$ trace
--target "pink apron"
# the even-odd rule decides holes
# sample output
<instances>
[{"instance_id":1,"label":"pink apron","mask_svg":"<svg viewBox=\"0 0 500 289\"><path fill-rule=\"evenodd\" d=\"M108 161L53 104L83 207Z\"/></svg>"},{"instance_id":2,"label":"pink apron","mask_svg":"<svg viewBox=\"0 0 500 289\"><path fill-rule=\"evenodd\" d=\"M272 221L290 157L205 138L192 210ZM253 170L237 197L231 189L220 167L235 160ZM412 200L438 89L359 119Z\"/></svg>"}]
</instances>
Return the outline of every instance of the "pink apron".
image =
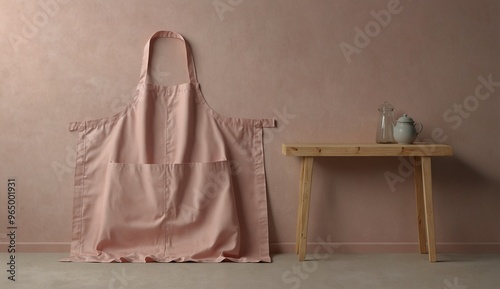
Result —
<instances>
[{"instance_id":1,"label":"pink apron","mask_svg":"<svg viewBox=\"0 0 500 289\"><path fill-rule=\"evenodd\" d=\"M269 250L266 187L263 147L263 127L275 127L274 119L244 119L221 116L207 105L198 83L191 49L182 36L174 32L161 31L154 34L145 47L140 81L134 97L123 111L111 117L71 123L68 129L79 132L76 164L71 256L63 261L90 262L167 262L175 261L218 262L225 260L240 262L270 262ZM149 70L149 55L152 50L152 41L157 38L177 38L185 44L190 82L174 86L153 85Z\"/></svg>"}]
</instances>

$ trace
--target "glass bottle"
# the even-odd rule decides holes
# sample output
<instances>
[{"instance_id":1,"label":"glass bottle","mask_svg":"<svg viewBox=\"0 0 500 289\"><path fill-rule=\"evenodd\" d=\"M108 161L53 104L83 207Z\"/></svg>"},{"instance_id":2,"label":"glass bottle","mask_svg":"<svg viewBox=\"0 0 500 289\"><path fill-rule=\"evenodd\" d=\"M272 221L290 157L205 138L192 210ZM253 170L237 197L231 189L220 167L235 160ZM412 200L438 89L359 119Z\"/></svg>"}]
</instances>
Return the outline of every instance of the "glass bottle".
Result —
<instances>
[{"instance_id":1,"label":"glass bottle","mask_svg":"<svg viewBox=\"0 0 500 289\"><path fill-rule=\"evenodd\" d=\"M379 120L377 129L376 142L381 144L396 143L396 142L393 136L393 130L395 123L394 111L394 107L386 101L378 108L379 114Z\"/></svg>"}]
</instances>

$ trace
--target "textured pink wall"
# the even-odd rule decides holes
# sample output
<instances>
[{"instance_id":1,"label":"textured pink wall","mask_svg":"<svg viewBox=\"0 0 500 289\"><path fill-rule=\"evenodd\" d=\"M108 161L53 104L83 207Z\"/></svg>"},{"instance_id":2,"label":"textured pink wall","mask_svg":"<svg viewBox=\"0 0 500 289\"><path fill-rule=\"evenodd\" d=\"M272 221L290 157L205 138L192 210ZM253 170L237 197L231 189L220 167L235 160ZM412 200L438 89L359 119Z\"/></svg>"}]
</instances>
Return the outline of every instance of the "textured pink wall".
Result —
<instances>
[{"instance_id":1,"label":"textured pink wall","mask_svg":"<svg viewBox=\"0 0 500 289\"><path fill-rule=\"evenodd\" d=\"M157 30L174 30L184 35L193 47L199 78L206 98L214 109L225 115L251 118L276 117L280 126L266 134L266 159L268 180L271 241L274 251L292 251L295 235L299 166L299 159L284 157L281 153L282 142L374 142L378 114L377 107L387 99L397 108L397 116L407 113L425 126L420 138L454 145L455 157L433 159L436 226L438 251L500 251L500 155L498 151L500 121L498 115L500 100L500 42L500 1L418 1L403 0L351 1L184 0L86 1L0 1L0 116L0 181L5 189L8 176L16 176L18 183L18 243L22 250L69 250L71 226L74 153L76 135L66 131L69 121L102 117L121 110L137 84L143 47L149 36ZM412 175L397 171L403 160L378 158L319 159L315 164L309 235L310 246L316 246L321 240L336 243L339 251L417 251L416 217ZM184 70L178 65L166 66L165 61L153 67L158 79L175 76ZM0 241L5 245L7 216L2 208L0 218ZM401 175L403 181L390 186L383 175L389 172ZM5 208L7 197L2 193L0 207ZM173 56L179 47L169 45Z\"/></svg>"}]
</instances>

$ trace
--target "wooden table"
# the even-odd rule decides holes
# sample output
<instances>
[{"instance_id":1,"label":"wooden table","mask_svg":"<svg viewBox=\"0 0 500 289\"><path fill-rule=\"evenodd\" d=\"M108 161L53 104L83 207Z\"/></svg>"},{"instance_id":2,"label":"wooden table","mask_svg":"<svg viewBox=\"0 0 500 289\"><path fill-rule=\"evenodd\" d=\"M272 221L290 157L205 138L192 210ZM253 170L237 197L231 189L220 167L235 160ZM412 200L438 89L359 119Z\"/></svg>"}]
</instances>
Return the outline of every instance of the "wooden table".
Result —
<instances>
[{"instance_id":1,"label":"wooden table","mask_svg":"<svg viewBox=\"0 0 500 289\"><path fill-rule=\"evenodd\" d=\"M431 165L431 157L438 156L452 156L452 147L447 145L424 143L416 143L411 145L397 144L283 144L282 149L284 155L302 157L302 164L300 182L298 214L296 240L296 252L299 256L299 260L303 261L306 255L308 220L310 204L313 162L314 157L387 157L408 156L414 158L414 176L416 196L417 218L420 254L429 253L429 262L436 262L436 252L432 188Z\"/></svg>"}]
</instances>

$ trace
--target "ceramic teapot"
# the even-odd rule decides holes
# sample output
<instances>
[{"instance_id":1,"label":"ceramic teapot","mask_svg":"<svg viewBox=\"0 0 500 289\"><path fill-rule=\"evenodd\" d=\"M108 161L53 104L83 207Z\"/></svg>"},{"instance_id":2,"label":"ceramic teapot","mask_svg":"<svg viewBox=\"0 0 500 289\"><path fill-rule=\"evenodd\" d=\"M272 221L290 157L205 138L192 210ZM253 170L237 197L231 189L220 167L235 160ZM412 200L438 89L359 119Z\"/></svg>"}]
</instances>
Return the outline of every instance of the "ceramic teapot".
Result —
<instances>
[{"instance_id":1,"label":"ceramic teapot","mask_svg":"<svg viewBox=\"0 0 500 289\"><path fill-rule=\"evenodd\" d=\"M398 119L397 123L394 127L393 135L397 143L404 144L409 144L413 143L417 136L423 129L423 125L420 123L415 123L413 119L405 114ZM420 128L418 131L416 128L419 124Z\"/></svg>"}]
</instances>

